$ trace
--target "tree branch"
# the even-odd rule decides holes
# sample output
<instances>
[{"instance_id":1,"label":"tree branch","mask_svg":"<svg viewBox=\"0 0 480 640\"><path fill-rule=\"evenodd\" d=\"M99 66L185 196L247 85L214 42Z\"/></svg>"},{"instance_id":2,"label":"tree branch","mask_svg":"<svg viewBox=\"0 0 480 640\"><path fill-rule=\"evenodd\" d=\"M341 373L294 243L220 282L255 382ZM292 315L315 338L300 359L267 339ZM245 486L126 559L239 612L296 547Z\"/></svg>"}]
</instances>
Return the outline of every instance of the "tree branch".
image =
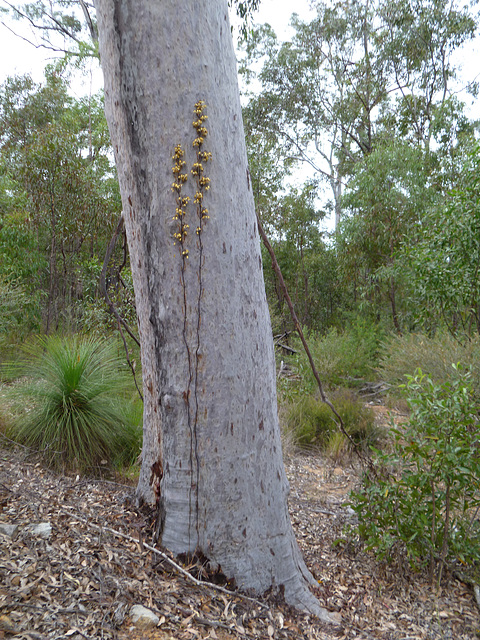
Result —
<instances>
[{"instance_id":1,"label":"tree branch","mask_svg":"<svg viewBox=\"0 0 480 640\"><path fill-rule=\"evenodd\" d=\"M256 212L257 222L259 232L265 246L270 255L274 270L277 276L290 312L296 330L299 336L310 364L313 373L317 383L322 401L330 408L336 419L335 421L340 430L346 438L350 441L360 458L363 458L357 444L347 432L341 417L326 395L319 375L299 321L297 316L279 265L272 247L267 237L260 220L258 212Z\"/></svg>"},{"instance_id":2,"label":"tree branch","mask_svg":"<svg viewBox=\"0 0 480 640\"><path fill-rule=\"evenodd\" d=\"M91 38L94 43L98 41L98 32L94 24L87 6L84 0L79 0L81 7L83 11L86 22L89 29Z\"/></svg>"},{"instance_id":3,"label":"tree branch","mask_svg":"<svg viewBox=\"0 0 480 640\"><path fill-rule=\"evenodd\" d=\"M138 385L136 377L135 368L133 364L130 360L128 346L125 337L121 328L123 326L129 335L140 348L140 342L123 318L121 317L109 296L106 284L106 275L108 266L118 237L123 227L124 220L122 214L119 219L117 227L107 248L101 273L99 285L101 293L105 299L108 309L114 316L117 320L119 332L123 341L126 354L127 362L133 374L135 385L140 397L143 402L143 396Z\"/></svg>"},{"instance_id":4,"label":"tree branch","mask_svg":"<svg viewBox=\"0 0 480 640\"><path fill-rule=\"evenodd\" d=\"M42 12L57 27L51 27L44 25L37 24L26 14L6 0L3 1L7 4L16 14L22 18L26 19L34 28L46 31L56 31L65 35L73 40L78 44L81 42L78 38L61 24L54 16L49 14L45 11Z\"/></svg>"},{"instance_id":5,"label":"tree branch","mask_svg":"<svg viewBox=\"0 0 480 640\"><path fill-rule=\"evenodd\" d=\"M87 526L101 533L105 531L110 533L115 536L139 545L141 550L146 549L154 554L159 556L174 568L177 573L181 575L194 584L199 587L212 589L230 596L237 597L254 604L268 611L269 607L260 601L236 591L230 590L214 583L197 579L185 569L166 554L160 550L145 542L140 538L141 534L139 531L139 539L105 525L101 526L94 523L78 513L73 513L64 509L60 508L60 511L71 518L79 520Z\"/></svg>"},{"instance_id":6,"label":"tree branch","mask_svg":"<svg viewBox=\"0 0 480 640\"><path fill-rule=\"evenodd\" d=\"M32 46L37 49L42 48L53 51L58 53L62 53L66 54L79 56L80 54L76 52L52 46L49 46L45 44L38 44L33 42L27 38L21 35L16 32L9 26L4 22L0 23L7 29L15 36L23 40Z\"/></svg>"}]
</instances>

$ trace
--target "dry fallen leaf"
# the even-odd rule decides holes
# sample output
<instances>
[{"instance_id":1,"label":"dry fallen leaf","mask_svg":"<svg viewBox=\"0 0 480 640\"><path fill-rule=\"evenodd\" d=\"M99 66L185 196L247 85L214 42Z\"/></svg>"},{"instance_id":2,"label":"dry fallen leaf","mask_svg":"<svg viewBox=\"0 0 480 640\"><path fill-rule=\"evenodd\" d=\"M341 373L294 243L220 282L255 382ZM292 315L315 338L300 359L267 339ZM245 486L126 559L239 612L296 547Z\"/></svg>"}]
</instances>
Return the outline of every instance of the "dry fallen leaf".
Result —
<instances>
[{"instance_id":1,"label":"dry fallen leaf","mask_svg":"<svg viewBox=\"0 0 480 640\"><path fill-rule=\"evenodd\" d=\"M6 632L11 634L16 633L16 628L12 621L11 620L7 615L0 615L0 631L2 632Z\"/></svg>"},{"instance_id":2,"label":"dry fallen leaf","mask_svg":"<svg viewBox=\"0 0 480 640\"><path fill-rule=\"evenodd\" d=\"M162 640L187 638L221 640L239 638L293 640L339 640L339 636L313 618L294 611L273 597L258 604L202 586L192 585L169 565L138 544L140 533L146 544L151 538L149 516L136 511L130 499L132 488L90 479L55 475L32 462L20 451L0 448L0 521L20 526L16 539L0 536L0 614L7 617L22 638L36 640L61 637L112 640ZM394 567L382 566L360 548L350 549L332 543L341 537L349 516L344 504L350 487L357 481L359 471L345 466L340 474L319 458L296 456L288 460L287 471L291 486L289 506L303 553L317 583L313 590L323 604L341 609L345 638L397 640L408 638L459 640L471 640L480 626L480 615L469 587L449 578L438 596L421 574L413 576ZM147 632L131 631L129 618L121 614L136 603L155 610L160 619L157 627ZM48 521L53 528L49 539L22 534L21 526ZM126 540L105 530L107 526L132 537Z\"/></svg>"}]
</instances>

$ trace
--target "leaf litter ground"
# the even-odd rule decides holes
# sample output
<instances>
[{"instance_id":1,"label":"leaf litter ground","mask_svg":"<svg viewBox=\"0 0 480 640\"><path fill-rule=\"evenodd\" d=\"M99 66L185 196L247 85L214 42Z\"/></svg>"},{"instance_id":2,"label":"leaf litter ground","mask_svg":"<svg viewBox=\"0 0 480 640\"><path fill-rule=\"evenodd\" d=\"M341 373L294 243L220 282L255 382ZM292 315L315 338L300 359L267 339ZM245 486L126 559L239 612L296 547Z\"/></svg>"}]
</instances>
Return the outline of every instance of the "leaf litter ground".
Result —
<instances>
[{"instance_id":1,"label":"leaf litter ground","mask_svg":"<svg viewBox=\"0 0 480 640\"><path fill-rule=\"evenodd\" d=\"M396 640L437 639L468 640L479 637L480 617L471 588L449 575L438 594L421 575L378 564L371 555L352 545L336 544L351 516L346 505L349 490L356 484L358 475L353 467L333 467L316 456L291 455L286 464L291 487L290 510L297 537L308 565L319 584L314 591L325 608L341 612L343 623L339 630L322 624L313 617L295 612L272 593L254 601L207 586L194 584L158 555L147 549L152 525L147 514L138 513L132 501L134 488L108 481L52 474L21 449L0 444L0 524L18 525L15 535L0 534L0 636L28 639L97 638L134 640L260 638L333 640L347 638ZM157 614L159 625L145 631L134 626L128 614L133 604L141 604ZM52 532L45 537L33 533L27 526L38 523L50 523ZM198 576L200 567L193 565L189 569Z\"/></svg>"}]
</instances>

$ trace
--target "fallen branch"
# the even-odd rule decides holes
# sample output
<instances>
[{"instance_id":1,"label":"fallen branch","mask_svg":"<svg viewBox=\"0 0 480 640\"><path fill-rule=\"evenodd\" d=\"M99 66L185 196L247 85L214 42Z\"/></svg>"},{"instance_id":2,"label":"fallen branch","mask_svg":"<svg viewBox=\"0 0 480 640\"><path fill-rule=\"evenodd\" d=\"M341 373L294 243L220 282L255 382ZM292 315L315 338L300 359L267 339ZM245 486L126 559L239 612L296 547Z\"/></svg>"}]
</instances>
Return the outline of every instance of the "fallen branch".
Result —
<instances>
[{"instance_id":1,"label":"fallen branch","mask_svg":"<svg viewBox=\"0 0 480 640\"><path fill-rule=\"evenodd\" d=\"M291 347L289 347L289 346L279 342L277 342L276 341L275 346L285 350L292 354L298 353L297 352L297 351Z\"/></svg>"},{"instance_id":2,"label":"fallen branch","mask_svg":"<svg viewBox=\"0 0 480 640\"><path fill-rule=\"evenodd\" d=\"M475 600L478 607L480 610L480 586L476 583L474 579L465 573L460 571L454 571L453 574L458 580L471 587L473 590Z\"/></svg>"},{"instance_id":3,"label":"fallen branch","mask_svg":"<svg viewBox=\"0 0 480 640\"><path fill-rule=\"evenodd\" d=\"M237 597L253 603L266 610L270 610L268 606L257 600L241 593L227 589L219 585L206 581L199 580L192 575L180 565L173 560L165 553L143 541L141 537L141 532L139 532L139 539L114 529L108 526L102 526L95 524L78 514L59 508L59 511L67 515L71 518L79 520L88 526L100 532L108 532L114 535L139 545L141 549L145 549L159 556L173 567L175 570L197 586L210 588L230 596Z\"/></svg>"}]
</instances>

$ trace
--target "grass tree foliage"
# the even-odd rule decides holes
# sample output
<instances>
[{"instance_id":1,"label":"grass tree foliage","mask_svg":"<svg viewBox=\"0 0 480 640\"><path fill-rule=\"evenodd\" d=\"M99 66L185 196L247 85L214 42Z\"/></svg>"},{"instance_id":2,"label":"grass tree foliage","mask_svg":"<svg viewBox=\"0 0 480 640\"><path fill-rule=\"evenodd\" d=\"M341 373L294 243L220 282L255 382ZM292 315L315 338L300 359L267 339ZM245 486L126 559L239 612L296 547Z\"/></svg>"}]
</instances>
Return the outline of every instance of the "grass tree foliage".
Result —
<instances>
[{"instance_id":1,"label":"grass tree foliage","mask_svg":"<svg viewBox=\"0 0 480 640\"><path fill-rule=\"evenodd\" d=\"M141 441L141 416L135 408L133 385L123 359L119 354L116 343L106 340L79 336L63 337L52 335L29 342L24 348L18 371L22 376L11 388L8 394L13 402L15 416L11 430L12 437L19 442L39 452L46 464L60 470L75 470L86 471L105 463L133 464L140 451Z\"/></svg>"}]
</instances>

